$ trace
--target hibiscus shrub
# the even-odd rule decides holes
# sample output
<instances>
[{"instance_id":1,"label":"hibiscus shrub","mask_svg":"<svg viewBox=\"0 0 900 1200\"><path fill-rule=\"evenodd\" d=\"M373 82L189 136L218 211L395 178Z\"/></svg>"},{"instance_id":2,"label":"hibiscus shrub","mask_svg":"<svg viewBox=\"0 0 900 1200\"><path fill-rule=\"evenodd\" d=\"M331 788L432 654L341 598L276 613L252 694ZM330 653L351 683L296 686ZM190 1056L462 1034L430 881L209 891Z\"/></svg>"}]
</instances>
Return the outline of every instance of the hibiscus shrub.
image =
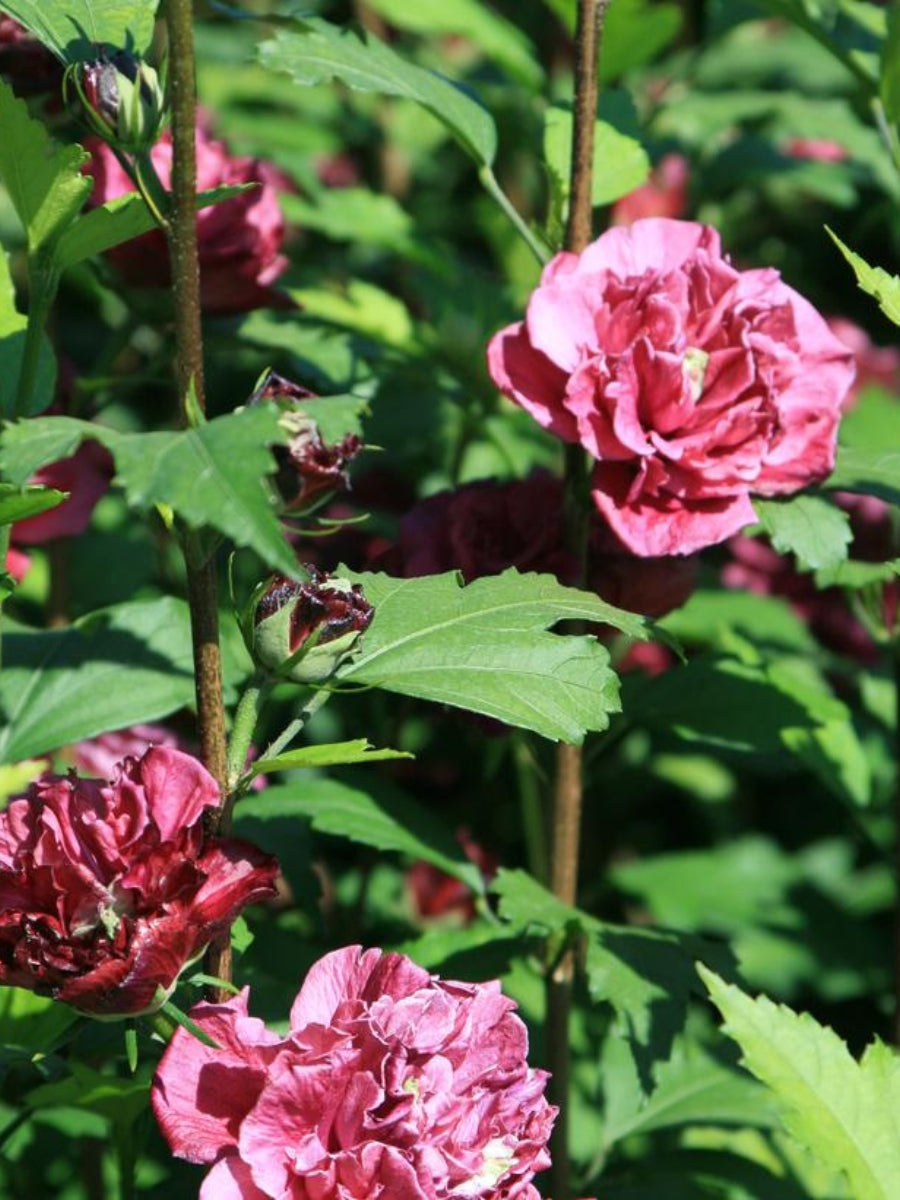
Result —
<instances>
[{"instance_id":1,"label":"hibiscus shrub","mask_svg":"<svg viewBox=\"0 0 900 1200\"><path fill-rule=\"evenodd\" d=\"M866 0L460 0L315 4L315 15L174 1L0 0L0 1196L180 1200L681 1200L894 1200L900 1173L896 1120L900 999L897 898L900 437L900 5Z\"/></svg>"}]
</instances>

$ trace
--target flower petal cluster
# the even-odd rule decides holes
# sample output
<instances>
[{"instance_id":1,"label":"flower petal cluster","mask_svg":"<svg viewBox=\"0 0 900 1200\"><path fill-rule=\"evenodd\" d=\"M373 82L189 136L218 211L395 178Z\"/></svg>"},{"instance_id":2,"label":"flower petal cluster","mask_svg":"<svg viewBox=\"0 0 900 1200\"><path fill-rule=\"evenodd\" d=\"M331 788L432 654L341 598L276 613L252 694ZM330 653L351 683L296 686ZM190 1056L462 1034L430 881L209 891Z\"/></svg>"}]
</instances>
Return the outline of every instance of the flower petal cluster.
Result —
<instances>
[{"instance_id":1,"label":"flower petal cluster","mask_svg":"<svg viewBox=\"0 0 900 1200\"><path fill-rule=\"evenodd\" d=\"M228 927L246 904L274 895L275 860L242 841L204 837L203 814L220 803L219 787L202 765L187 754L162 746L150 748L140 759L125 758L112 781L44 775L0 814L0 983L35 990L96 1016L133 1014L156 1008L170 993L183 966L197 957L215 934Z\"/></svg>"},{"instance_id":2,"label":"flower petal cluster","mask_svg":"<svg viewBox=\"0 0 900 1200\"><path fill-rule=\"evenodd\" d=\"M499 388L561 439L582 445L596 460L592 481L594 501L620 540L640 555L686 554L721 541L756 519L749 495L787 495L824 478L833 467L840 410L854 379L853 357L812 306L770 269L737 271L723 255L716 230L696 223L653 217L605 233L581 254L561 253L550 262L528 304L526 319L496 334L487 350L490 371Z\"/></svg>"},{"instance_id":3,"label":"flower petal cluster","mask_svg":"<svg viewBox=\"0 0 900 1200\"><path fill-rule=\"evenodd\" d=\"M291 305L271 287L289 263L281 252L285 227L274 184L276 170L255 159L230 154L224 142L213 138L201 121L197 127L197 191L207 191L221 186L254 183L260 185L197 213L197 228L202 308L209 313L238 313L262 307ZM110 250L109 257L130 286L164 288L171 282L168 256L163 234L156 229ZM93 155L87 169L95 180L91 203L99 205L135 190L108 144L90 138L88 147ZM149 155L164 186L170 186L172 162L171 130L164 131Z\"/></svg>"},{"instance_id":4,"label":"flower petal cluster","mask_svg":"<svg viewBox=\"0 0 900 1200\"><path fill-rule=\"evenodd\" d=\"M399 954L348 947L327 955L312 967L291 1010L289 1035L280 1039L248 1015L246 992L224 1004L195 1006L190 1016L219 1046L215 1050L178 1029L160 1064L153 1086L153 1110L174 1153L193 1162L214 1164L200 1191L201 1200L450 1200L539 1200L531 1176L549 1165L546 1145L555 1112L543 1096L547 1075L526 1065L527 1031L496 983L474 984L440 980Z\"/></svg>"}]
</instances>

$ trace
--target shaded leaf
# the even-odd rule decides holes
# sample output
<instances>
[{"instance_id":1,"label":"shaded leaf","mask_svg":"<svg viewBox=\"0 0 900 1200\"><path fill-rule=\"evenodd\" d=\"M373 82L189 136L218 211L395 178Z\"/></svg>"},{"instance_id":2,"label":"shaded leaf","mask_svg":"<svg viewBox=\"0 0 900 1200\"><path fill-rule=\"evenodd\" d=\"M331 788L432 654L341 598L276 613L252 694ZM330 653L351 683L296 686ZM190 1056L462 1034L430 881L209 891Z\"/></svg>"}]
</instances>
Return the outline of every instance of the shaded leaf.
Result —
<instances>
[{"instance_id":1,"label":"shaded leaf","mask_svg":"<svg viewBox=\"0 0 900 1200\"><path fill-rule=\"evenodd\" d=\"M354 90L406 98L419 103L443 123L462 146L480 164L491 166L496 152L496 130L490 114L466 92L438 74L411 64L368 32L343 29L317 18L296 18L297 31L279 31L274 39L260 45L260 59L267 68L287 72L298 84L310 86L336 78Z\"/></svg>"},{"instance_id":2,"label":"shaded leaf","mask_svg":"<svg viewBox=\"0 0 900 1200\"><path fill-rule=\"evenodd\" d=\"M98 44L105 43L118 48L127 48L143 52L150 43L158 0L67 0L63 3L53 3L46 0L0 0L0 12L5 12L24 26L59 57L68 63L96 58Z\"/></svg>"},{"instance_id":3,"label":"shaded leaf","mask_svg":"<svg viewBox=\"0 0 900 1200\"><path fill-rule=\"evenodd\" d=\"M265 792L242 799L237 811L238 819L272 820L287 816L307 818L315 830L379 849L401 853L414 860L422 859L460 880L478 894L484 893L484 884L478 868L466 858L452 835L429 811L398 790L379 784L375 796L335 780L319 778L306 781L301 785L287 784L268 788Z\"/></svg>"}]
</instances>

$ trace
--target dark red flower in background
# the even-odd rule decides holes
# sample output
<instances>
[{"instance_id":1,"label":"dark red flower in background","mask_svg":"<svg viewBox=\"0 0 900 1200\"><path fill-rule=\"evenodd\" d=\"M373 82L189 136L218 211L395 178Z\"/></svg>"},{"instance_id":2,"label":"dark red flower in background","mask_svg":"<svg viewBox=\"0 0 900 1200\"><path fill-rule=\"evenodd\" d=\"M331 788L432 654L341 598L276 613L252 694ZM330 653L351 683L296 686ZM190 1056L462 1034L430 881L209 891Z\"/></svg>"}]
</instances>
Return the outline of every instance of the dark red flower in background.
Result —
<instances>
[{"instance_id":1,"label":"dark red flower in background","mask_svg":"<svg viewBox=\"0 0 900 1200\"><path fill-rule=\"evenodd\" d=\"M92 1015L126 1015L154 1009L168 997L182 969L250 903L273 896L277 862L250 845L234 839L204 838L203 813L221 803L217 783L196 759L167 747L152 747L140 759L125 758L112 781L44 775L0 814L0 982L47 994Z\"/></svg>"}]
</instances>

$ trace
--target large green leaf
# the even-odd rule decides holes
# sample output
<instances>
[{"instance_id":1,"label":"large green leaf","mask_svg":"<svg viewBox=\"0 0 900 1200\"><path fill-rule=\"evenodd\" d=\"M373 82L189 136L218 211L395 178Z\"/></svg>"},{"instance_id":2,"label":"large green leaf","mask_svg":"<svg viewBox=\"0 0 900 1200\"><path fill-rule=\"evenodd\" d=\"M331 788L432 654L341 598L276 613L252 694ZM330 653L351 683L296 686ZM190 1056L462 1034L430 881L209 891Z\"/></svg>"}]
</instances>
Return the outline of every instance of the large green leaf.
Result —
<instances>
[{"instance_id":1,"label":"large green leaf","mask_svg":"<svg viewBox=\"0 0 900 1200\"><path fill-rule=\"evenodd\" d=\"M237 811L239 819L273 820L287 816L307 818L315 830L382 850L400 853L414 860L422 859L462 881L476 893L484 893L484 884L478 868L468 860L452 835L432 813L398 790L373 782L373 794L332 779L315 778L302 783L277 786L242 800Z\"/></svg>"},{"instance_id":2,"label":"large green leaf","mask_svg":"<svg viewBox=\"0 0 900 1200\"><path fill-rule=\"evenodd\" d=\"M544 74L536 59L530 42L518 26L504 19L478 0L444 0L439 4L424 4L419 0L370 0L369 7L380 14L393 27L423 34L465 37L473 42L507 71L509 76L528 88L539 88Z\"/></svg>"},{"instance_id":3,"label":"large green leaf","mask_svg":"<svg viewBox=\"0 0 900 1200\"><path fill-rule=\"evenodd\" d=\"M398 579L375 574L352 575L375 608L375 619L363 638L360 655L339 671L341 681L366 684L475 711L558 740L580 742L587 731L607 728L610 713L619 711L618 684L605 648L591 636L561 636L545 631L560 621L571 619L608 624L640 639L647 636L647 626L640 617L613 608L592 594L561 586L551 575L522 575L513 568L498 576L479 579L464 587L457 573L414 579Z\"/></svg>"},{"instance_id":4,"label":"large green leaf","mask_svg":"<svg viewBox=\"0 0 900 1200\"><path fill-rule=\"evenodd\" d=\"M316 18L296 18L297 31L280 30L274 39L260 45L260 59L267 68L286 72L300 85L314 85L336 78L354 90L406 98L418 103L440 120L467 151L480 164L490 167L496 152L496 130L490 114L473 98L446 78L410 63L369 33L343 29Z\"/></svg>"},{"instance_id":5,"label":"large green leaf","mask_svg":"<svg viewBox=\"0 0 900 1200\"><path fill-rule=\"evenodd\" d=\"M185 603L170 597L132 602L90 615L66 629L43 631L4 629L3 664L0 683L0 762L15 762L112 730L163 717L193 702L194 688L189 619Z\"/></svg>"},{"instance_id":6,"label":"large green leaf","mask_svg":"<svg viewBox=\"0 0 900 1200\"><path fill-rule=\"evenodd\" d=\"M15 293L6 255L0 251L0 416L10 416L14 413L28 318L18 312L15 303ZM56 380L56 360L50 341L42 334L35 385L27 415L31 416L45 410L53 402Z\"/></svg>"},{"instance_id":7,"label":"large green leaf","mask_svg":"<svg viewBox=\"0 0 900 1200\"><path fill-rule=\"evenodd\" d=\"M800 495L784 500L766 500L754 499L754 508L761 524L777 551L794 554L801 570L833 569L846 559L852 534L847 513L819 496Z\"/></svg>"},{"instance_id":8,"label":"large green leaf","mask_svg":"<svg viewBox=\"0 0 900 1200\"><path fill-rule=\"evenodd\" d=\"M158 0L27 0L0 0L0 11L14 18L66 62L89 60L96 57L98 44L104 43L117 47L145 51L151 39Z\"/></svg>"},{"instance_id":9,"label":"large green leaf","mask_svg":"<svg viewBox=\"0 0 900 1200\"><path fill-rule=\"evenodd\" d=\"M0 473L13 484L22 484L40 466L72 454L81 440L96 439L108 448L116 461L116 479L125 492L129 505L144 512L159 504L170 507L189 527L216 529L239 545L252 548L270 565L291 576L297 569L296 559L284 537L265 478L276 470L269 446L284 441L275 405L261 404L220 417L192 430L126 434L98 425L63 417L40 418L7 426L0 443Z\"/></svg>"},{"instance_id":10,"label":"large green leaf","mask_svg":"<svg viewBox=\"0 0 900 1200\"><path fill-rule=\"evenodd\" d=\"M59 146L53 143L43 124L31 117L24 102L16 98L10 87L0 79L0 179L24 228L30 254L51 247L75 218L91 191L92 181L80 171L90 156L78 145Z\"/></svg>"},{"instance_id":11,"label":"large green leaf","mask_svg":"<svg viewBox=\"0 0 900 1200\"><path fill-rule=\"evenodd\" d=\"M875 1040L857 1063L844 1043L833 1030L820 1024L809 1014L799 1014L762 996L753 999L701 966L700 972L725 1020L725 1030L740 1044L746 1067L773 1091L787 1130L824 1165L845 1175L855 1200L894 1200L900 1178L900 1060L894 1050Z\"/></svg>"}]
</instances>

